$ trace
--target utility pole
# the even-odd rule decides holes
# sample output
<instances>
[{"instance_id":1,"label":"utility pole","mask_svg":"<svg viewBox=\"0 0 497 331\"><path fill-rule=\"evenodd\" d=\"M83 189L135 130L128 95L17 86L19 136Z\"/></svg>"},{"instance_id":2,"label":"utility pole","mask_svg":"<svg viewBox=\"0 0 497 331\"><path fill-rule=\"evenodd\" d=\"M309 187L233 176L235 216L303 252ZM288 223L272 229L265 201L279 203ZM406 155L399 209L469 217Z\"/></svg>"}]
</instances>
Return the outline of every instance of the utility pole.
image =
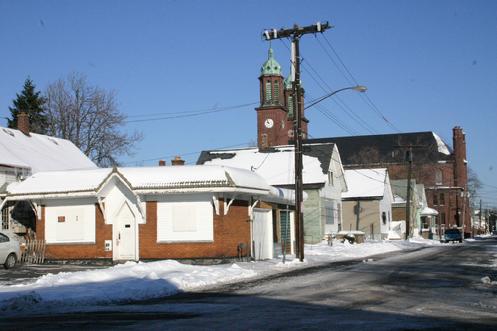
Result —
<instances>
[{"instance_id":1,"label":"utility pole","mask_svg":"<svg viewBox=\"0 0 497 331\"><path fill-rule=\"evenodd\" d=\"M406 234L405 239L407 240L409 237L410 232L411 216L411 205L411 188L412 168L412 164L413 160L412 155L412 146L409 146L407 158L408 164L407 190L406 197Z\"/></svg>"},{"instance_id":2,"label":"utility pole","mask_svg":"<svg viewBox=\"0 0 497 331\"><path fill-rule=\"evenodd\" d=\"M479 235L481 230L482 214L482 199L480 199L479 218L479 223L478 230L477 231Z\"/></svg>"},{"instance_id":3,"label":"utility pole","mask_svg":"<svg viewBox=\"0 0 497 331\"><path fill-rule=\"evenodd\" d=\"M313 25L301 27L295 24L293 28L276 30L278 29L267 30L263 32L263 38L267 41L284 38L291 38L294 55L292 59L292 64L294 68L295 76L293 83L293 90L295 109L293 122L295 165L295 214L297 226L297 240L298 256L301 263L304 259L304 237L303 214L303 183L302 172L303 168L302 157L302 136L301 119L303 115L303 106L301 100L300 63L299 42L301 37L306 34L314 34L323 32L331 27L328 22L322 23L319 22Z\"/></svg>"},{"instance_id":4,"label":"utility pole","mask_svg":"<svg viewBox=\"0 0 497 331\"><path fill-rule=\"evenodd\" d=\"M407 145L398 145L394 147L402 149L407 149L406 154L406 160L408 163L407 186L406 199L406 208L405 206L406 214L406 230L405 239L407 240L410 234L411 216L411 208L412 182L411 184L412 178L413 154L413 148L425 148L428 146L418 145L409 144Z\"/></svg>"}]
</instances>

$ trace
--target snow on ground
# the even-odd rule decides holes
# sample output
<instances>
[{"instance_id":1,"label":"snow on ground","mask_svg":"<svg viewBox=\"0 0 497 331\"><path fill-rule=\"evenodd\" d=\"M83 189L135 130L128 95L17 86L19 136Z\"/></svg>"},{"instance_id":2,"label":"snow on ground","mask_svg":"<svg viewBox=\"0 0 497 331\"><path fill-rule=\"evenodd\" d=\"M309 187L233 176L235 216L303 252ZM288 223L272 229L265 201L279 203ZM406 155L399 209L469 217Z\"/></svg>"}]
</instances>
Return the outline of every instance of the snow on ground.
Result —
<instances>
[{"instance_id":1,"label":"snow on ground","mask_svg":"<svg viewBox=\"0 0 497 331\"><path fill-rule=\"evenodd\" d=\"M208 266L187 265L171 260L143 263L130 262L104 269L48 274L21 284L0 286L0 311L9 312L41 309L52 306L87 306L111 303L128 302L134 300L157 298L175 294L179 292L197 290L218 285L242 281L250 278L261 277L291 269L329 262L363 258L378 254L396 251L414 249L429 245L439 244L430 240L414 239L409 241L369 241L363 244L335 243L331 246L324 242L316 245L306 245L305 250L306 258L303 264L289 255L283 264L281 258L264 261Z\"/></svg>"}]
</instances>

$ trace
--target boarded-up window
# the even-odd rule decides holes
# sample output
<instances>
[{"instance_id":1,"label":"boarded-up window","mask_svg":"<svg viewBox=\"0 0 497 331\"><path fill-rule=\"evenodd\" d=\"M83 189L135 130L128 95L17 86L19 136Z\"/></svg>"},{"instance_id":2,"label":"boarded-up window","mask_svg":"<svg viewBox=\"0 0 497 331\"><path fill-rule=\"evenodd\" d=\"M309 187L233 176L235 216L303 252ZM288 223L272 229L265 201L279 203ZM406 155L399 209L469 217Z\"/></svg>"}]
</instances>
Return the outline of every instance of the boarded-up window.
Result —
<instances>
[{"instance_id":1,"label":"boarded-up window","mask_svg":"<svg viewBox=\"0 0 497 331\"><path fill-rule=\"evenodd\" d=\"M214 221L212 201L212 195L206 194L194 194L190 195L182 195L178 197L165 197L157 202L157 242L168 242L207 241L212 241L214 238L213 232L214 226Z\"/></svg>"},{"instance_id":2,"label":"boarded-up window","mask_svg":"<svg viewBox=\"0 0 497 331\"><path fill-rule=\"evenodd\" d=\"M195 211L191 206L185 205L178 205L174 206L172 214L172 226L174 232L193 232L197 231L197 221Z\"/></svg>"},{"instance_id":3,"label":"boarded-up window","mask_svg":"<svg viewBox=\"0 0 497 331\"><path fill-rule=\"evenodd\" d=\"M45 211L45 238L47 243L91 243L95 242L95 206L93 203L83 204L87 201L68 201L53 201L51 205L47 205Z\"/></svg>"}]
</instances>

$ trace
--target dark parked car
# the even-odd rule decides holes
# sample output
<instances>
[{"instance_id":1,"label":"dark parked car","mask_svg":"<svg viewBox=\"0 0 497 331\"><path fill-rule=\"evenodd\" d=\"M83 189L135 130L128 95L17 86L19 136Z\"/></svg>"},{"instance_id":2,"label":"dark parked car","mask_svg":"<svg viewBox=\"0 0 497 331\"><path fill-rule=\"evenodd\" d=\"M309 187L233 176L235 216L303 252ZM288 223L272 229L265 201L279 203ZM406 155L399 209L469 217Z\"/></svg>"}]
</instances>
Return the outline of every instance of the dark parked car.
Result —
<instances>
[{"instance_id":1,"label":"dark parked car","mask_svg":"<svg viewBox=\"0 0 497 331\"><path fill-rule=\"evenodd\" d=\"M457 241L461 243L462 243L463 239L461 233L458 229L449 229L447 230L446 230L443 237L441 241L446 243L452 241L454 242Z\"/></svg>"}]
</instances>

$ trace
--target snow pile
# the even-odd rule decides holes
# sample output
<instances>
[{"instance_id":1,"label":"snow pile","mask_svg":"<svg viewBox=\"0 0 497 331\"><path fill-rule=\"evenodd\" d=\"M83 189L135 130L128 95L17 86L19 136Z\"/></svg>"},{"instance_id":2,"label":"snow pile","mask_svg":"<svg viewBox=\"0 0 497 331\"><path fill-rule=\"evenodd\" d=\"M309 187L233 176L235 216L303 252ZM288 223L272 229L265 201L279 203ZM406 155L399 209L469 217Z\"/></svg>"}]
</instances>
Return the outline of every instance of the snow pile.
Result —
<instances>
[{"instance_id":1,"label":"snow pile","mask_svg":"<svg viewBox=\"0 0 497 331\"><path fill-rule=\"evenodd\" d=\"M325 242L318 244L305 246L305 261L301 264L298 259L288 255L284 264L281 257L265 261L209 266L201 266L187 265L171 260L143 263L132 262L107 268L73 272L62 272L58 274L49 274L40 277L33 282L16 285L8 285L0 286L0 312L30 311L64 307L68 309L78 309L82 306L93 306L102 304L126 302L163 297L185 291L191 291L228 283L238 282L250 278L261 277L290 270L337 261L352 260L361 260L370 256L390 252L413 249L433 244L430 240L419 239L416 241L368 241L362 244L350 244L347 240L343 243L335 242L330 246ZM365 262L375 262L367 258Z\"/></svg>"},{"instance_id":2,"label":"snow pile","mask_svg":"<svg viewBox=\"0 0 497 331\"><path fill-rule=\"evenodd\" d=\"M412 237L414 238L409 238L409 242L419 244L431 246L440 246L445 245L438 240L435 240L425 239L421 237Z\"/></svg>"},{"instance_id":3,"label":"snow pile","mask_svg":"<svg viewBox=\"0 0 497 331\"><path fill-rule=\"evenodd\" d=\"M347 241L344 241L344 243L334 242L332 247L326 244L328 243L322 243L315 245L306 245L305 252L308 261L316 262L333 261L338 261L342 260L363 258L368 256L403 250L406 249L412 249L418 247L418 245L403 241L367 241L362 244L351 244Z\"/></svg>"},{"instance_id":4,"label":"snow pile","mask_svg":"<svg viewBox=\"0 0 497 331\"><path fill-rule=\"evenodd\" d=\"M497 281L492 281L490 277L486 276L482 278L481 277L481 281L483 284L492 285L497 285Z\"/></svg>"},{"instance_id":5,"label":"snow pile","mask_svg":"<svg viewBox=\"0 0 497 331\"><path fill-rule=\"evenodd\" d=\"M142 263L130 262L105 269L91 270L86 271L54 274L48 274L39 278L33 283L0 287L0 310L7 310L30 309L30 306L38 304L96 304L155 298L174 294L182 291L196 289L221 283L226 283L255 276L257 274L253 270L243 269L235 264L215 266L199 266L185 265L172 260L167 260L158 262Z\"/></svg>"}]
</instances>

